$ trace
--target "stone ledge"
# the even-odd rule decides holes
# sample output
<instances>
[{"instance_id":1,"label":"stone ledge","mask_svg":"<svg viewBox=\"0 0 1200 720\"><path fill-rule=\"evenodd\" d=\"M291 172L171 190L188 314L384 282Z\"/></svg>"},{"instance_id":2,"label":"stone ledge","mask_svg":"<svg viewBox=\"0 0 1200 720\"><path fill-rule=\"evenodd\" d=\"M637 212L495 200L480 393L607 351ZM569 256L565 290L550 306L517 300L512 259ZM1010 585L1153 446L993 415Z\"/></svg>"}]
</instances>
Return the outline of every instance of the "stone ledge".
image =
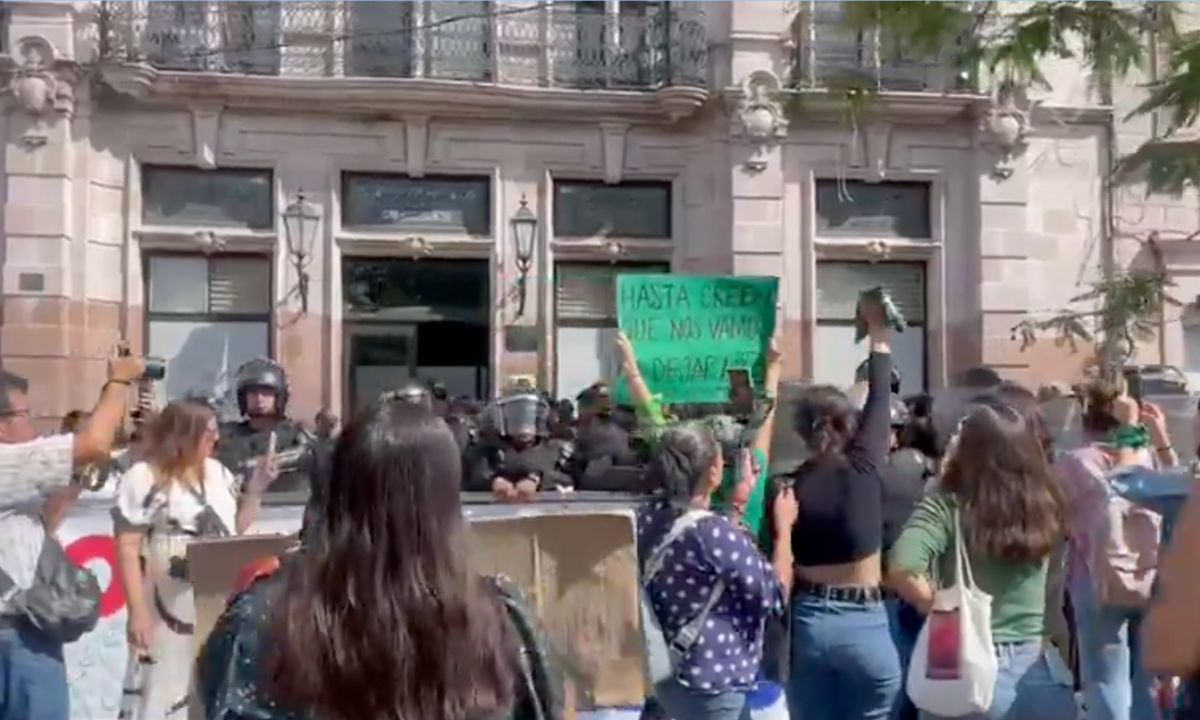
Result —
<instances>
[{"instance_id":1,"label":"stone ledge","mask_svg":"<svg viewBox=\"0 0 1200 720\"><path fill-rule=\"evenodd\" d=\"M497 117L588 122L635 121L650 124L665 124L693 116L710 99L707 89L689 86L669 86L657 90L631 91L531 87L420 78L333 78L241 75L223 73L167 71L140 64L101 65L100 74L106 84L116 91L145 101L186 106L200 103L232 109L269 111L286 109L343 114L356 113L385 117L400 116L402 108L420 108L423 115L462 118L492 118Z\"/></svg>"}]
</instances>

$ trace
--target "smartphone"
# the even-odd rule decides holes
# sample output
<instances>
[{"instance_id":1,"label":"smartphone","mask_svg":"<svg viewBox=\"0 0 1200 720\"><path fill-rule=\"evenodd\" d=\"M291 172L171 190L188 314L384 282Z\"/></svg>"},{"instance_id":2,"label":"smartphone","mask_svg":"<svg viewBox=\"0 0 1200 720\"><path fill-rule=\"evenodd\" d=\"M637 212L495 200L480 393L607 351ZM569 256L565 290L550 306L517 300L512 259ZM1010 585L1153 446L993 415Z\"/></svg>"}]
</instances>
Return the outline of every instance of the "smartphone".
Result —
<instances>
[{"instance_id":1,"label":"smartphone","mask_svg":"<svg viewBox=\"0 0 1200 720\"><path fill-rule=\"evenodd\" d=\"M1126 375L1127 393L1130 397L1140 402L1143 400L1143 388L1142 377L1137 372Z\"/></svg>"},{"instance_id":2,"label":"smartphone","mask_svg":"<svg viewBox=\"0 0 1200 720\"><path fill-rule=\"evenodd\" d=\"M960 678L961 670L961 638L960 609L945 611L932 611L927 618L928 629L927 678L933 680L955 680Z\"/></svg>"},{"instance_id":3,"label":"smartphone","mask_svg":"<svg viewBox=\"0 0 1200 720\"><path fill-rule=\"evenodd\" d=\"M744 368L728 369L728 376L730 384L730 400L734 414L749 414L753 412L755 395L754 389L749 370Z\"/></svg>"}]
</instances>

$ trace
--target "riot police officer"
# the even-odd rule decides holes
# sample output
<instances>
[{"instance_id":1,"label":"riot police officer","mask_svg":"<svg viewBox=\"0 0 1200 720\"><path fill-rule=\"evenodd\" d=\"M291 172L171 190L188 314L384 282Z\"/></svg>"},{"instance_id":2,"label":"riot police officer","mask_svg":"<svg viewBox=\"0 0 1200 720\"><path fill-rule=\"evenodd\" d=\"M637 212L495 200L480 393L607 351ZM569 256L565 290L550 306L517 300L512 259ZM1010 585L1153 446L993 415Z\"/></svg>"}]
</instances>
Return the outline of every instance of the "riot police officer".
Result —
<instances>
[{"instance_id":1,"label":"riot police officer","mask_svg":"<svg viewBox=\"0 0 1200 720\"><path fill-rule=\"evenodd\" d=\"M614 405L609 386L599 381L583 391L575 398L578 405L577 439L571 470L577 490L633 492L641 488L641 465L635 452L631 449L629 432L614 419Z\"/></svg>"},{"instance_id":2,"label":"riot police officer","mask_svg":"<svg viewBox=\"0 0 1200 720\"><path fill-rule=\"evenodd\" d=\"M518 388L505 397L492 403L485 409L481 436L472 458L465 489L478 492L490 491L499 499L506 501L530 500L540 490L572 487L572 479L566 471L574 449L570 443L550 438L548 425L549 405L535 392Z\"/></svg>"},{"instance_id":3,"label":"riot police officer","mask_svg":"<svg viewBox=\"0 0 1200 720\"><path fill-rule=\"evenodd\" d=\"M399 402L417 405L432 410L432 400L429 391L423 386L417 383L409 383L397 389L384 392L380 397L380 403Z\"/></svg>"},{"instance_id":4,"label":"riot police officer","mask_svg":"<svg viewBox=\"0 0 1200 720\"><path fill-rule=\"evenodd\" d=\"M289 391L287 377L282 367L270 359L260 358L244 363L235 374L235 388L241 420L222 424L217 458L241 480L248 478L259 458L268 452L273 434L279 475L270 487L277 491L293 491L308 488L316 466L312 452L313 438L309 432L286 416Z\"/></svg>"}]
</instances>

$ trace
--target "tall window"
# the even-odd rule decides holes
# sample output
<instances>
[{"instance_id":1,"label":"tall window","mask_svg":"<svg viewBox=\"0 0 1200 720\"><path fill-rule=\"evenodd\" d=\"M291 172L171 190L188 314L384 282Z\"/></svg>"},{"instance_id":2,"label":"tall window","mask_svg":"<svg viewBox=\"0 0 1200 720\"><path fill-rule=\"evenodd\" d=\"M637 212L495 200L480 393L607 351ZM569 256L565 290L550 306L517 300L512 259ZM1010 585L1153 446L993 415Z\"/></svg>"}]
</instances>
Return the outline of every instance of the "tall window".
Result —
<instances>
[{"instance_id":1,"label":"tall window","mask_svg":"<svg viewBox=\"0 0 1200 720\"><path fill-rule=\"evenodd\" d=\"M152 225L200 225L268 229L274 227L274 205L271 170L229 169L206 170L179 167L145 166L142 171L143 222Z\"/></svg>"},{"instance_id":2,"label":"tall window","mask_svg":"<svg viewBox=\"0 0 1200 720\"><path fill-rule=\"evenodd\" d=\"M926 267L924 263L884 262L880 263L825 261L817 264L817 329L815 341L815 381L845 387L853 384L855 368L868 356L867 342L855 343L855 312L859 292L880 285L888 291L909 324L909 328L893 337L893 363L902 375L902 393L911 394L923 391L926 386L927 341L926 334Z\"/></svg>"},{"instance_id":3,"label":"tall window","mask_svg":"<svg viewBox=\"0 0 1200 720\"><path fill-rule=\"evenodd\" d=\"M215 397L227 402L232 398L232 375L243 362L258 357L269 356L271 319L271 267L269 257L230 254L210 256L169 254L151 254L146 257L148 354L166 360L165 399L173 399L193 394ZM228 410L236 413L236 402Z\"/></svg>"},{"instance_id":4,"label":"tall window","mask_svg":"<svg viewBox=\"0 0 1200 720\"><path fill-rule=\"evenodd\" d=\"M617 324L615 285L617 274L638 272L661 273L670 272L669 263L638 264L574 263L560 262L555 267L556 313L556 388L558 396L572 399L582 390L600 379L611 380L617 376L618 360L614 348Z\"/></svg>"},{"instance_id":5,"label":"tall window","mask_svg":"<svg viewBox=\"0 0 1200 720\"><path fill-rule=\"evenodd\" d=\"M382 0L375 2L354 2L345 4L350 38L346 43L346 76L397 77L410 77L413 73L414 3L394 0Z\"/></svg>"},{"instance_id":6,"label":"tall window","mask_svg":"<svg viewBox=\"0 0 1200 720\"><path fill-rule=\"evenodd\" d=\"M630 182L614 185L589 181L561 181L555 183L554 210L554 235L560 239L610 237L636 239L669 239L671 235L671 184L667 182Z\"/></svg>"},{"instance_id":7,"label":"tall window","mask_svg":"<svg viewBox=\"0 0 1200 720\"><path fill-rule=\"evenodd\" d=\"M491 209L490 182L489 178L457 177L434 177L412 178L401 175L346 173L343 178L343 225L347 227L393 227L462 233L485 237L491 235Z\"/></svg>"}]
</instances>

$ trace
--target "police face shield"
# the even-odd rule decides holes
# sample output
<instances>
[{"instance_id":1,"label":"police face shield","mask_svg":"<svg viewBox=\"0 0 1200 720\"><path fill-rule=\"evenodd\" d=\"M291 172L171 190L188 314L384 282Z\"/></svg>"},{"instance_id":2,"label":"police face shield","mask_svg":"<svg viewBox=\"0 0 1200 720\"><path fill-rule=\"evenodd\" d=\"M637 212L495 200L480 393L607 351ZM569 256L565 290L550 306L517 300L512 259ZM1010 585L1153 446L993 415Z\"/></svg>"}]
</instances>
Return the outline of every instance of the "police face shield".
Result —
<instances>
[{"instance_id":1,"label":"police face shield","mask_svg":"<svg viewBox=\"0 0 1200 720\"><path fill-rule=\"evenodd\" d=\"M501 437L506 437L520 444L532 444L540 433L545 414L544 403L535 395L520 395L500 400L498 404Z\"/></svg>"}]
</instances>

